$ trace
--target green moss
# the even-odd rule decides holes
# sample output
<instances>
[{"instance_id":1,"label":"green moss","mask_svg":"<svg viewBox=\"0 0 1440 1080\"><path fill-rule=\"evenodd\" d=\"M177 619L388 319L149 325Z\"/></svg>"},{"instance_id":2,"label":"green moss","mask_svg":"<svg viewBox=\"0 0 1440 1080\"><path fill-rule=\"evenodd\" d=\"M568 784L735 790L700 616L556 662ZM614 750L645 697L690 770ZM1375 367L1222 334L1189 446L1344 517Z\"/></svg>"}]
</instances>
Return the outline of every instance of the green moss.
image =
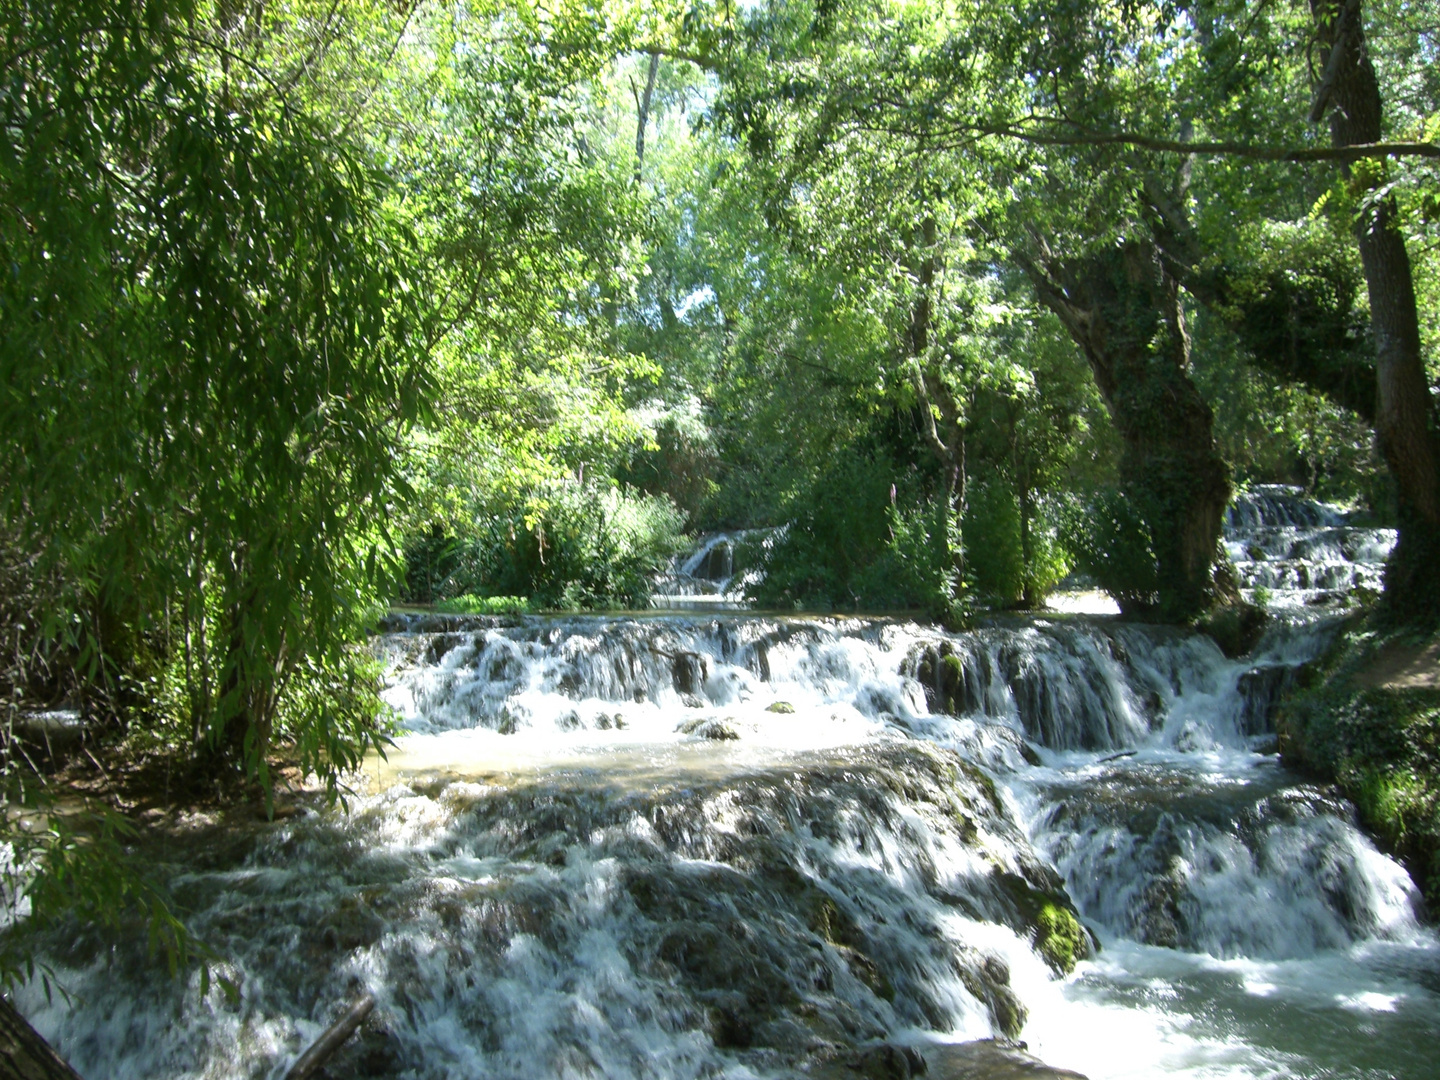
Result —
<instances>
[{"instance_id":1,"label":"green moss","mask_svg":"<svg viewBox=\"0 0 1440 1080\"><path fill-rule=\"evenodd\" d=\"M1062 975L1072 972L1077 962L1092 955L1096 945L1088 930L1081 924L1067 895L1057 882L1054 889L1039 890L1018 874L1001 872L997 879L1015 903L1033 936L1034 947L1052 968Z\"/></svg>"},{"instance_id":2,"label":"green moss","mask_svg":"<svg viewBox=\"0 0 1440 1080\"><path fill-rule=\"evenodd\" d=\"M940 660L941 680L941 695L944 711L951 714L958 713L960 706L960 693L964 683L964 674L963 663L960 657L955 655L947 655Z\"/></svg>"},{"instance_id":3,"label":"green moss","mask_svg":"<svg viewBox=\"0 0 1440 1080\"><path fill-rule=\"evenodd\" d=\"M536 608L528 598L513 596L483 596L472 594L466 594L449 599L438 601L435 605L436 611L445 613L466 614L525 614L534 612Z\"/></svg>"},{"instance_id":4,"label":"green moss","mask_svg":"<svg viewBox=\"0 0 1440 1080\"><path fill-rule=\"evenodd\" d=\"M1038 935L1036 942L1037 949L1050 965L1058 971L1065 973L1072 972L1078 959L1088 956L1090 951L1089 935L1071 910L1048 901L1042 905L1037 918Z\"/></svg>"}]
</instances>

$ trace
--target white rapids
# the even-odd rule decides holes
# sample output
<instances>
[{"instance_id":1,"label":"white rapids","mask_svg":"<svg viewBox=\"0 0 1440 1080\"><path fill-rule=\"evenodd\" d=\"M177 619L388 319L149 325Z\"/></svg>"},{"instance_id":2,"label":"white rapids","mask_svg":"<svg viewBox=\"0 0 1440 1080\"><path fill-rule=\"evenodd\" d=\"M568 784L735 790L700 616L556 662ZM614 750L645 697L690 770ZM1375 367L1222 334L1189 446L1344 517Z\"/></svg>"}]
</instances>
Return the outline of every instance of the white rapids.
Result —
<instances>
[{"instance_id":1,"label":"white rapids","mask_svg":"<svg viewBox=\"0 0 1440 1080\"><path fill-rule=\"evenodd\" d=\"M391 672L387 696L407 731L384 761L370 760L347 812L309 810L277 823L198 824L146 840L195 930L224 956L239 999L157 977L141 942L57 936L50 958L77 1004L24 987L19 1003L87 1078L278 1077L348 999L365 989L378 999L374 1017L331 1067L337 1077L795 1078L880 1040L910 1045L1018 1034L1045 1061L1092 1077L1435 1077L1440 1021L1440 949L1408 876L1361 835L1344 801L1288 772L1273 754L1274 702L1334 632L1320 616L1285 615L1248 658L1228 661L1207 637L1101 619L1013 618L961 635L887 619L784 618L723 614L518 619L391 615L376 643ZM1056 970L1043 928L1072 901L1101 948L1066 976Z\"/></svg>"}]
</instances>

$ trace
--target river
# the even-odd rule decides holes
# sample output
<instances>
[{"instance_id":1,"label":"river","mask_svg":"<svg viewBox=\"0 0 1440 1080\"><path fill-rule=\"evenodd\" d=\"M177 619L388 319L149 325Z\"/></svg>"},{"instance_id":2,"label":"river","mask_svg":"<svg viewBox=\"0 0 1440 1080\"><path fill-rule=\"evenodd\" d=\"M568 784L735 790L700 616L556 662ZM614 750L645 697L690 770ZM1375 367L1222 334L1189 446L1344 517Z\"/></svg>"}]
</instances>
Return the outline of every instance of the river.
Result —
<instances>
[{"instance_id":1,"label":"river","mask_svg":"<svg viewBox=\"0 0 1440 1080\"><path fill-rule=\"evenodd\" d=\"M38 983L19 995L25 1012L87 1078L276 1077L354 994L374 993L377 1011L332 1066L332 1075L383 1077L652 1078L799 1076L877 1042L918 1046L1012 1034L1048 1063L1092 1077L1440 1077L1440 947L1407 874L1362 836L1347 803L1283 768L1274 752L1273 702L1334 634L1333 604L1356 585L1373 587L1391 537L1279 490L1260 490L1237 504L1226 540L1245 583L1275 607L1273 626L1249 657L1229 661L1207 637L1098 617L1011 617L960 635L898 619L770 616L730 612L508 619L393 615L377 643L391 670L388 697L408 729L386 761L370 760L345 811L308 808L275 823L197 818L146 838L143 850L242 989L237 999L157 976L142 943L85 933L55 940L50 957L77 1001L46 1000Z\"/></svg>"}]
</instances>

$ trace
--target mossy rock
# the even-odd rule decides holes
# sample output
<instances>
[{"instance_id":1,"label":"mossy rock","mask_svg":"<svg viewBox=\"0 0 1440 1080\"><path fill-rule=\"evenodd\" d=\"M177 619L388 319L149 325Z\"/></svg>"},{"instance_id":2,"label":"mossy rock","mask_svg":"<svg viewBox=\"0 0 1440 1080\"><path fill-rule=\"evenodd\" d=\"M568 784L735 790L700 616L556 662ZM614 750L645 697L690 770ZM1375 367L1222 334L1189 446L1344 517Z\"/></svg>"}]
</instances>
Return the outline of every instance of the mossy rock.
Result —
<instances>
[{"instance_id":1,"label":"mossy rock","mask_svg":"<svg viewBox=\"0 0 1440 1080\"><path fill-rule=\"evenodd\" d=\"M1041 954L1055 970L1065 973L1072 972L1078 960L1091 955L1091 942L1089 934L1070 908L1060 906L1052 902L1046 902L1042 906L1037 919L1038 933L1036 945Z\"/></svg>"},{"instance_id":2,"label":"mossy rock","mask_svg":"<svg viewBox=\"0 0 1440 1080\"><path fill-rule=\"evenodd\" d=\"M1213 610L1197 622L1196 628L1212 638L1227 658L1236 659L1248 655L1259 642L1269 622L1269 615L1264 609L1254 605L1241 603L1224 606Z\"/></svg>"},{"instance_id":3,"label":"mossy rock","mask_svg":"<svg viewBox=\"0 0 1440 1080\"><path fill-rule=\"evenodd\" d=\"M777 701L766 707L765 711L777 714L793 714L795 710L794 706L787 702L781 701Z\"/></svg>"},{"instance_id":4,"label":"mossy rock","mask_svg":"<svg viewBox=\"0 0 1440 1080\"><path fill-rule=\"evenodd\" d=\"M963 660L954 654L941 657L940 666L941 698L944 711L953 715L959 712L963 702L964 676Z\"/></svg>"},{"instance_id":5,"label":"mossy rock","mask_svg":"<svg viewBox=\"0 0 1440 1080\"><path fill-rule=\"evenodd\" d=\"M1058 974L1069 974L1080 960L1092 957L1098 946L1090 932L1080 921L1072 903L1062 888L1038 890L1018 874L1004 873L998 876L1000 882L1031 929L1031 940L1036 950Z\"/></svg>"}]
</instances>

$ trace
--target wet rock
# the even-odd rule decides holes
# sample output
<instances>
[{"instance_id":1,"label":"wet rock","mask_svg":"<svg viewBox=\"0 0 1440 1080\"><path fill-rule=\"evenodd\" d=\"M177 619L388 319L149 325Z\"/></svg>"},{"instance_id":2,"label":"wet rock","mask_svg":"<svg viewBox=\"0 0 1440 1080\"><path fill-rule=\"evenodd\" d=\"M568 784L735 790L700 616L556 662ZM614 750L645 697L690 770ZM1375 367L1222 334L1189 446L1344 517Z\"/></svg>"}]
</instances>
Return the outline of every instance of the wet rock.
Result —
<instances>
[{"instance_id":1,"label":"wet rock","mask_svg":"<svg viewBox=\"0 0 1440 1080\"><path fill-rule=\"evenodd\" d=\"M1274 733L1275 714L1281 697L1299 681L1301 670L1300 666L1285 664L1260 665L1241 674L1237 682L1237 689L1245 702L1245 710L1241 717L1242 733L1251 736Z\"/></svg>"},{"instance_id":2,"label":"wet rock","mask_svg":"<svg viewBox=\"0 0 1440 1080\"><path fill-rule=\"evenodd\" d=\"M1212 611L1197 623L1197 628L1211 637L1227 658L1236 659L1249 654L1258 643L1269 621L1269 616L1265 609L1249 604L1233 604Z\"/></svg>"},{"instance_id":3,"label":"wet rock","mask_svg":"<svg viewBox=\"0 0 1440 1080\"><path fill-rule=\"evenodd\" d=\"M907 1046L884 1043L833 1056L808 1072L814 1080L909 1080L923 1075L928 1080L1086 1080L1081 1074L1049 1066L1028 1053L1026 1043L1000 1038L953 1044Z\"/></svg>"},{"instance_id":4,"label":"wet rock","mask_svg":"<svg viewBox=\"0 0 1440 1080\"><path fill-rule=\"evenodd\" d=\"M1032 927L1031 939L1037 951L1057 973L1068 974L1078 961L1093 956L1098 946L1091 933L1080 921L1074 905L1059 879L1047 873L1043 888L1037 888L1030 880L1020 875L1006 873L1000 875L1000 881L1019 910L1022 920Z\"/></svg>"},{"instance_id":5,"label":"wet rock","mask_svg":"<svg viewBox=\"0 0 1440 1080\"><path fill-rule=\"evenodd\" d=\"M913 676L920 684L925 695L927 707L932 712L941 711L942 702L940 678L940 655L933 646L927 646L920 653L914 664Z\"/></svg>"},{"instance_id":6,"label":"wet rock","mask_svg":"<svg viewBox=\"0 0 1440 1080\"><path fill-rule=\"evenodd\" d=\"M781 701L776 701L766 708L767 712L779 714L793 714L795 710L794 706L787 702Z\"/></svg>"},{"instance_id":7,"label":"wet rock","mask_svg":"<svg viewBox=\"0 0 1440 1080\"><path fill-rule=\"evenodd\" d=\"M444 633L433 636L429 641L422 656L422 661L427 664L436 664L452 650L470 641L469 635L454 633Z\"/></svg>"},{"instance_id":8,"label":"wet rock","mask_svg":"<svg viewBox=\"0 0 1440 1080\"><path fill-rule=\"evenodd\" d=\"M517 710L513 710L507 706L501 710L497 718L495 729L499 734L514 734L523 727L528 726L529 719Z\"/></svg>"},{"instance_id":9,"label":"wet rock","mask_svg":"<svg viewBox=\"0 0 1440 1080\"><path fill-rule=\"evenodd\" d=\"M967 703L965 691L965 673L963 661L956 655L949 655L942 658L940 665L940 679L941 695L944 711L953 714L961 713Z\"/></svg>"},{"instance_id":10,"label":"wet rock","mask_svg":"<svg viewBox=\"0 0 1440 1080\"><path fill-rule=\"evenodd\" d=\"M684 695L697 695L701 693L709 673L707 657L691 652L679 652L674 655L671 666L673 686L677 693Z\"/></svg>"},{"instance_id":11,"label":"wet rock","mask_svg":"<svg viewBox=\"0 0 1440 1080\"><path fill-rule=\"evenodd\" d=\"M862 1049L847 1057L844 1064L849 1073L865 1080L908 1080L912 1077L924 1075L928 1072L928 1065L923 1055L915 1047L885 1044Z\"/></svg>"},{"instance_id":12,"label":"wet rock","mask_svg":"<svg viewBox=\"0 0 1440 1080\"><path fill-rule=\"evenodd\" d=\"M929 1080L1086 1080L1082 1074L1049 1066L1026 1052L1025 1044L1002 1039L989 1039L956 1044L928 1047L925 1052Z\"/></svg>"},{"instance_id":13,"label":"wet rock","mask_svg":"<svg viewBox=\"0 0 1440 1080\"><path fill-rule=\"evenodd\" d=\"M682 733L717 741L738 740L740 736L728 720L706 719L700 719L687 722L680 725L676 730Z\"/></svg>"}]
</instances>

